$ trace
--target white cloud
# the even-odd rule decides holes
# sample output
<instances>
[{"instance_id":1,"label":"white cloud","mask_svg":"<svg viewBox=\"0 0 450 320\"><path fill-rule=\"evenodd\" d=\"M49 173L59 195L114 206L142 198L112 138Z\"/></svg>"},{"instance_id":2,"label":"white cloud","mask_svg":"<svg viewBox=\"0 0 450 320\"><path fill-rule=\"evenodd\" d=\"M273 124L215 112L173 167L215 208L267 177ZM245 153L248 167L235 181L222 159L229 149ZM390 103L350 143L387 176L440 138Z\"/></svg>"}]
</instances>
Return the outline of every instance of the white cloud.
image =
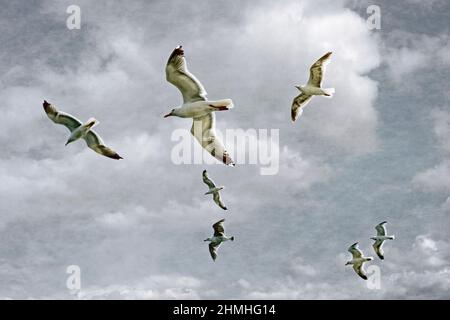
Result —
<instances>
[{"instance_id":1,"label":"white cloud","mask_svg":"<svg viewBox=\"0 0 450 320\"><path fill-rule=\"evenodd\" d=\"M446 192L450 191L450 161L444 161L439 164L431 168L417 174L413 179L413 184L417 187L429 192Z\"/></svg>"},{"instance_id":2,"label":"white cloud","mask_svg":"<svg viewBox=\"0 0 450 320\"><path fill-rule=\"evenodd\" d=\"M375 150L377 146L376 128L377 122L377 114L374 105L377 94L377 84L365 75L379 65L380 59L376 39L372 37L363 19L350 11L336 8L324 11L322 5L319 10L314 3L294 2L264 6L250 12L245 26L236 36L238 55L234 55L233 65L238 64L237 58L253 62L246 65L248 80L240 84L250 97L256 97L273 100L272 104L268 106L268 111L278 110L278 114L273 114L275 124L278 119L289 122L289 109L293 97L298 93L293 86L307 81L311 64L327 51L333 51L332 62L328 65L323 86L336 88L336 93L333 99L316 98L308 106L299 121L293 125L297 132L306 131L315 141L319 140L325 147L331 145L341 151L353 154L362 154ZM274 72L267 66L276 66L278 72ZM255 103L253 98L249 105ZM260 104L257 109L263 109ZM255 113L256 121L259 115Z\"/></svg>"},{"instance_id":3,"label":"white cloud","mask_svg":"<svg viewBox=\"0 0 450 320\"><path fill-rule=\"evenodd\" d=\"M412 181L413 185L427 192L450 192L450 160L444 160L433 167L420 172L415 175ZM440 109L432 109L430 118L433 122L433 130L439 146L439 150L445 155L450 151L450 145L448 137L450 133L450 112Z\"/></svg>"},{"instance_id":4,"label":"white cloud","mask_svg":"<svg viewBox=\"0 0 450 320\"><path fill-rule=\"evenodd\" d=\"M386 41L384 60L388 67L388 73L393 81L402 86L411 88L416 80L412 75L421 72L426 72L423 70L448 68L450 61L447 54L449 51L449 39L448 35L444 34L433 36L422 34L418 34L396 30L391 33Z\"/></svg>"},{"instance_id":5,"label":"white cloud","mask_svg":"<svg viewBox=\"0 0 450 320\"><path fill-rule=\"evenodd\" d=\"M78 262L83 271L81 299L130 298L145 299L250 298L336 298L375 297L354 274L333 259L340 242L347 244L347 233L339 232L354 214L362 218L360 223L372 225L373 214L366 208L370 190L352 198L351 179L373 179L369 169L366 177L356 177L351 165L362 166L355 155L365 155L378 149L378 84L367 75L381 63L378 38L368 31L364 20L344 7L339 1L269 3L234 5L219 0L195 7L176 0L172 7L157 1L107 5L89 1L80 1L86 20L79 32L65 30L65 6L55 1L44 1L31 24L5 26L4 32L21 42L15 47L4 47L7 57L0 65L5 74L1 80L0 97L6 107L0 137L3 148L0 158L1 192L1 233L0 295L10 297L67 297L65 266ZM280 170L277 176L259 176L258 168L250 166L206 166L217 183L227 186L222 195L230 210L223 212L206 196L200 173L205 166L176 166L170 162L171 131L179 127L190 128L190 121L182 119L163 120L161 116L171 106L181 103L179 92L164 80L164 65L171 50L180 43L184 45L190 68L204 83L211 99L232 97L237 108L217 116L217 127L280 129ZM97 130L108 144L125 157L117 162L101 157L80 142L64 148L68 132L47 119L41 107L43 98L84 120L94 115L100 122ZM310 65L327 50L334 51L323 85L337 89L334 99L315 98L295 125L290 122L290 104L297 92L293 85L307 81ZM441 262L448 261L446 245L428 235L416 243L430 273L413 263L408 272L429 278L429 288L436 287L436 297L445 286L436 285L437 277L446 273ZM226 230L237 239L221 247L219 260L213 264L203 239L212 233L211 224L226 216ZM307 248L320 237L332 237L336 241L321 252ZM436 128L443 140L448 128L441 122ZM423 239L439 250L427 254ZM445 60L445 47L441 48L438 59ZM392 269L408 263L401 261L392 264ZM414 72L417 63L404 69Z\"/></svg>"},{"instance_id":6,"label":"white cloud","mask_svg":"<svg viewBox=\"0 0 450 320\"><path fill-rule=\"evenodd\" d=\"M333 176L332 169L327 165L322 163L317 159L304 159L299 152L293 150L287 146L284 146L280 154L280 165L281 163L279 174L286 183L296 183L296 188L302 189L306 189L317 183L322 183L328 181ZM290 188L289 184L286 187Z\"/></svg>"}]
</instances>

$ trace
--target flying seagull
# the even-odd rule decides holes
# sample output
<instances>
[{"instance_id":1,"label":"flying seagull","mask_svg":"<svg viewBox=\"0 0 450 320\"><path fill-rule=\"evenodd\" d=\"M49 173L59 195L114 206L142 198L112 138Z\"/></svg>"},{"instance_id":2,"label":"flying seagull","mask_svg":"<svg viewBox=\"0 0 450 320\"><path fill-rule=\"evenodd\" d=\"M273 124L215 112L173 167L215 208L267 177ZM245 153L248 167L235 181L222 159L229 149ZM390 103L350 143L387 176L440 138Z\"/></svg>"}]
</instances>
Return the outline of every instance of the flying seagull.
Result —
<instances>
[{"instance_id":1,"label":"flying seagull","mask_svg":"<svg viewBox=\"0 0 450 320\"><path fill-rule=\"evenodd\" d=\"M227 210L227 207L222 203L221 198L219 191L225 188L224 186L216 187L215 183L211 180L208 176L207 170L203 170L203 181L209 188L208 192L204 193L206 194L204 195L213 194L213 199L216 204L221 208L224 210Z\"/></svg>"},{"instance_id":2,"label":"flying seagull","mask_svg":"<svg viewBox=\"0 0 450 320\"><path fill-rule=\"evenodd\" d=\"M314 63L310 68L310 76L308 82L305 86L294 86L301 92L298 96L294 98L291 109L291 118L294 123L300 115L303 113L303 109L308 103L314 95L321 95L331 97L336 90L333 88L321 88L322 81L325 67L328 62L332 52L328 52Z\"/></svg>"},{"instance_id":3,"label":"flying seagull","mask_svg":"<svg viewBox=\"0 0 450 320\"><path fill-rule=\"evenodd\" d=\"M118 160L123 158L110 148L106 146L101 138L92 128L99 123L95 118L91 118L84 124L79 120L71 115L58 110L51 104L44 100L43 105L45 111L48 117L55 123L66 126L70 130L71 134L66 144L67 145L72 142L82 138L86 141L88 147L100 154L110 158Z\"/></svg>"},{"instance_id":4,"label":"flying seagull","mask_svg":"<svg viewBox=\"0 0 450 320\"><path fill-rule=\"evenodd\" d=\"M365 257L364 258L363 253L358 247L358 242L351 245L348 249L348 250L352 255L353 256L352 260L348 261L345 265L353 265L353 268L358 275L365 280L369 279L368 278L365 271L362 265L366 262L374 259L371 257Z\"/></svg>"},{"instance_id":5,"label":"flying seagull","mask_svg":"<svg viewBox=\"0 0 450 320\"><path fill-rule=\"evenodd\" d=\"M166 67L166 77L167 81L177 87L180 91L183 97L183 105L173 109L163 117L175 116L183 118L193 118L193 124L191 130L192 134L204 149L217 159L227 165L234 166L234 162L229 155L221 141L216 137L215 128L215 111L224 111L233 108L233 103L231 99L226 99L214 101L207 100L206 96L207 94L203 86L197 78L188 71L184 55L184 51L181 45L173 50L168 60Z\"/></svg>"},{"instance_id":6,"label":"flying seagull","mask_svg":"<svg viewBox=\"0 0 450 320\"><path fill-rule=\"evenodd\" d=\"M393 236L387 236L386 233L386 229L385 225L388 221L383 221L375 227L375 228L377 232L377 236L370 238L376 242L372 245L375 251L379 258L383 260L384 258L384 252L382 247L384 243L385 240L393 240L396 238Z\"/></svg>"},{"instance_id":7,"label":"flying seagull","mask_svg":"<svg viewBox=\"0 0 450 320\"><path fill-rule=\"evenodd\" d=\"M205 239L204 241L209 241L209 249L212 259L215 261L217 257L217 251L221 243L229 240L234 241L234 236L229 237L225 235L224 230L223 223L226 219L222 219L214 224L213 226L214 232L214 236L210 238Z\"/></svg>"}]
</instances>

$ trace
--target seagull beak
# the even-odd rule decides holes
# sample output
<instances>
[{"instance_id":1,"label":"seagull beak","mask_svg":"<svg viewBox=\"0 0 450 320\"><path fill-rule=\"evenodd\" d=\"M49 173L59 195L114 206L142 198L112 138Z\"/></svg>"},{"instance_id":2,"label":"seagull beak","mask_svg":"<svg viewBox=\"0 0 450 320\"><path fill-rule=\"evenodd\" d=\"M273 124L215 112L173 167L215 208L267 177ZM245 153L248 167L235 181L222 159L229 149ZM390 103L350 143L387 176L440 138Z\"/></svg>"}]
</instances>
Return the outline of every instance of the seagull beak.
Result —
<instances>
[{"instance_id":1,"label":"seagull beak","mask_svg":"<svg viewBox=\"0 0 450 320\"><path fill-rule=\"evenodd\" d=\"M164 115L164 118L168 118L166 117L172 116L172 113L167 113L169 114Z\"/></svg>"},{"instance_id":2,"label":"seagull beak","mask_svg":"<svg viewBox=\"0 0 450 320\"><path fill-rule=\"evenodd\" d=\"M65 144L66 147L70 142L68 140Z\"/></svg>"}]
</instances>

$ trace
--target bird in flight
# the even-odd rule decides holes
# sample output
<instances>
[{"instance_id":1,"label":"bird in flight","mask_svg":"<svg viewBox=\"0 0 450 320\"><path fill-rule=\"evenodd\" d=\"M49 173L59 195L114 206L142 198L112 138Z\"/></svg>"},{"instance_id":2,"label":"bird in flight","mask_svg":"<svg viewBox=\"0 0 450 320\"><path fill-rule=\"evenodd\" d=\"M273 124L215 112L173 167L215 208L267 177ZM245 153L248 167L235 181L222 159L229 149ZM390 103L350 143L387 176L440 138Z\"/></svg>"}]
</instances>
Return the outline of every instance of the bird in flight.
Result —
<instances>
[{"instance_id":1,"label":"bird in flight","mask_svg":"<svg viewBox=\"0 0 450 320\"><path fill-rule=\"evenodd\" d=\"M366 262L373 260L373 258L371 257L365 257L363 256L363 252L359 249L358 244L358 242L351 245L348 249L348 250L352 255L352 260L348 261L345 265L353 265L353 268L355 271L362 279L367 280L368 278L364 269L363 264Z\"/></svg>"},{"instance_id":2,"label":"bird in flight","mask_svg":"<svg viewBox=\"0 0 450 320\"><path fill-rule=\"evenodd\" d=\"M396 238L393 236L387 236L386 233L387 233L385 225L388 221L383 221L375 227L375 228L377 232L377 236L370 238L375 241L373 245L374 250L380 259L384 260L384 253L383 248L382 248L385 241L386 240L393 240Z\"/></svg>"},{"instance_id":3,"label":"bird in flight","mask_svg":"<svg viewBox=\"0 0 450 320\"><path fill-rule=\"evenodd\" d=\"M230 166L235 166L234 162L226 150L222 142L217 138L215 130L215 112L228 110L234 107L231 99L226 99L214 101L207 100L206 96L207 94L203 86L200 82L193 74L188 71L183 49L182 46L177 46L169 57L166 67L166 77L167 81L177 87L181 92L183 99L183 104L171 110L165 117L175 116L183 118L193 118L193 123L191 129L192 134L204 149L217 159L223 163Z\"/></svg>"},{"instance_id":4,"label":"bird in flight","mask_svg":"<svg viewBox=\"0 0 450 320\"><path fill-rule=\"evenodd\" d=\"M204 195L213 194L213 199L214 201L218 206L224 210L227 210L227 207L223 204L219 191L224 189L225 187L224 186L216 187L215 183L208 176L207 170L203 170L203 181L209 188L208 192L204 193L206 194Z\"/></svg>"},{"instance_id":5,"label":"bird in flight","mask_svg":"<svg viewBox=\"0 0 450 320\"><path fill-rule=\"evenodd\" d=\"M204 241L209 241L209 249L212 259L215 261L217 257L217 251L221 243L230 240L230 241L234 241L234 236L229 237L225 235L223 224L225 220L224 218L213 225L214 233L213 237L205 239Z\"/></svg>"},{"instance_id":6,"label":"bird in flight","mask_svg":"<svg viewBox=\"0 0 450 320\"><path fill-rule=\"evenodd\" d=\"M331 97L336 90L333 88L321 88L325 67L328 62L332 52L328 52L323 56L316 61L310 68L310 76L308 82L305 86L295 86L301 93L294 98L291 109L291 118L294 123L300 115L303 113L303 109L308 103L311 100L312 96L322 96Z\"/></svg>"},{"instance_id":7,"label":"bird in flight","mask_svg":"<svg viewBox=\"0 0 450 320\"><path fill-rule=\"evenodd\" d=\"M69 129L71 133L65 145L67 145L81 138L85 140L89 148L102 155L116 160L123 159L116 151L106 146L101 138L92 128L99 123L95 118L91 118L84 124L79 120L70 114L57 110L53 105L44 100L43 105L45 111L47 115L54 123L64 125Z\"/></svg>"}]
</instances>

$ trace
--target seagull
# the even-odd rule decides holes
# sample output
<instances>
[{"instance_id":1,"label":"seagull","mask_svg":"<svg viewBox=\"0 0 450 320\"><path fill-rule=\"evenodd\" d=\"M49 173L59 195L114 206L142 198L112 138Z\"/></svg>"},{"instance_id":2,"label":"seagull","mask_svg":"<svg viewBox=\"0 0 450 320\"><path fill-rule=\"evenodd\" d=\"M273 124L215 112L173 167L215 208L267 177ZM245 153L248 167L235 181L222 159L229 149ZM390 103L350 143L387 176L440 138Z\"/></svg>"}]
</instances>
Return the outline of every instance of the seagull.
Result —
<instances>
[{"instance_id":1,"label":"seagull","mask_svg":"<svg viewBox=\"0 0 450 320\"><path fill-rule=\"evenodd\" d=\"M166 80L178 88L183 96L183 105L173 109L163 117L175 116L183 118L193 118L193 124L191 130L192 135L196 138L200 145L214 157L225 164L231 166L235 165L223 144L216 136L215 129L215 111L223 111L228 110L234 107L231 99L226 99L214 101L209 101L206 97L207 93L198 79L188 71L182 46L177 46L169 57L166 67Z\"/></svg>"},{"instance_id":2,"label":"seagull","mask_svg":"<svg viewBox=\"0 0 450 320\"><path fill-rule=\"evenodd\" d=\"M374 259L371 257L365 257L363 256L363 252L359 249L358 245L358 241L348 248L348 250L352 255L353 256L352 260L348 261L345 265L353 265L353 268L358 275L365 280L369 279L368 278L365 271L363 267L363 264L368 261L372 261Z\"/></svg>"},{"instance_id":3,"label":"seagull","mask_svg":"<svg viewBox=\"0 0 450 320\"><path fill-rule=\"evenodd\" d=\"M325 67L328 62L332 52L328 52L314 63L310 68L310 76L308 82L305 86L295 86L301 93L296 97L294 98L291 109L291 118L294 123L300 115L303 113L303 109L308 103L314 95L321 95L331 97L336 90L333 88L321 88L322 80Z\"/></svg>"},{"instance_id":4,"label":"seagull","mask_svg":"<svg viewBox=\"0 0 450 320\"><path fill-rule=\"evenodd\" d=\"M383 260L384 258L384 252L382 248L383 245L385 240L393 240L396 238L393 236L387 236L386 233L386 227L384 226L387 222L388 221L383 221L375 227L375 228L377 232L377 236L370 238L376 242L372 245L375 251L379 258Z\"/></svg>"},{"instance_id":5,"label":"seagull","mask_svg":"<svg viewBox=\"0 0 450 320\"><path fill-rule=\"evenodd\" d=\"M67 145L81 138L83 138L86 142L88 147L100 154L110 158L118 160L123 158L110 148L106 146L101 138L92 128L99 123L95 118L91 118L84 124L72 115L59 111L51 104L44 100L43 105L45 111L48 117L55 123L65 125L71 132L71 134L65 145Z\"/></svg>"},{"instance_id":6,"label":"seagull","mask_svg":"<svg viewBox=\"0 0 450 320\"><path fill-rule=\"evenodd\" d=\"M226 219L222 219L214 224L213 227L214 231L214 235L212 238L208 238L203 241L209 241L209 249L212 259L215 261L217 257L217 251L221 243L229 240L234 241L234 236L228 237L225 235L224 230L223 223Z\"/></svg>"},{"instance_id":7,"label":"seagull","mask_svg":"<svg viewBox=\"0 0 450 320\"><path fill-rule=\"evenodd\" d=\"M225 188L224 186L216 187L215 183L208 177L207 170L203 170L203 181L209 188L208 192L204 193L206 194L204 195L213 194L213 199L216 204L221 208L224 210L227 210L227 207L222 203L219 191Z\"/></svg>"}]
</instances>

